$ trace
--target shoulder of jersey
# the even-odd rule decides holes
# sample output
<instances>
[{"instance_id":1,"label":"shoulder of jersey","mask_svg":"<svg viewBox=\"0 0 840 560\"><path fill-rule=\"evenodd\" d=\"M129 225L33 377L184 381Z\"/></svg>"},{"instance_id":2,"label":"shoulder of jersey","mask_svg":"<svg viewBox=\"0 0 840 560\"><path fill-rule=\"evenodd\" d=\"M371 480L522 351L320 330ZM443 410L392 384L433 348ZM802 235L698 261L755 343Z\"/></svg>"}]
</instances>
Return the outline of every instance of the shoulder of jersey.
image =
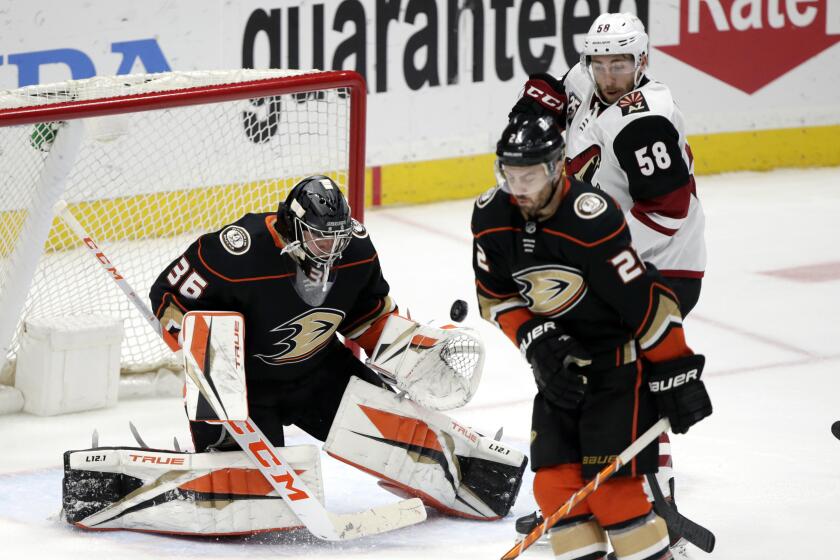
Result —
<instances>
[{"instance_id":1,"label":"shoulder of jersey","mask_svg":"<svg viewBox=\"0 0 840 560\"><path fill-rule=\"evenodd\" d=\"M598 119L602 128L611 129L617 132L630 122L650 116L664 116L670 120L675 104L670 90L665 84L651 80L640 88L632 91L622 97L613 105Z\"/></svg>"},{"instance_id":2,"label":"shoulder of jersey","mask_svg":"<svg viewBox=\"0 0 840 560\"><path fill-rule=\"evenodd\" d=\"M275 215L272 213L247 214L238 220L214 232L206 234L199 238L199 255L206 267L221 276L236 279L277 275L283 272L279 267L281 250L276 243L268 222ZM276 253L277 259L269 258Z\"/></svg>"},{"instance_id":3,"label":"shoulder of jersey","mask_svg":"<svg viewBox=\"0 0 840 560\"><path fill-rule=\"evenodd\" d=\"M566 89L576 92L591 92L594 87L591 79L587 73L586 69L579 63L577 63L566 74L564 82Z\"/></svg>"},{"instance_id":4,"label":"shoulder of jersey","mask_svg":"<svg viewBox=\"0 0 840 560\"><path fill-rule=\"evenodd\" d=\"M619 235L627 227L620 207L608 194L590 185L574 180L570 180L570 185L559 208L554 217L547 222L545 227L549 233L553 233L579 247L594 247L603 244Z\"/></svg>"},{"instance_id":5,"label":"shoulder of jersey","mask_svg":"<svg viewBox=\"0 0 840 560\"><path fill-rule=\"evenodd\" d=\"M500 227L509 226L509 220L511 204L509 195L498 186L494 186L483 193L476 198L473 210L472 223L473 234L476 234L488 229Z\"/></svg>"},{"instance_id":6,"label":"shoulder of jersey","mask_svg":"<svg viewBox=\"0 0 840 560\"><path fill-rule=\"evenodd\" d=\"M353 234L349 244L343 253L339 265L349 265L371 260L376 255L376 251L368 231L364 224L353 219Z\"/></svg>"}]
</instances>

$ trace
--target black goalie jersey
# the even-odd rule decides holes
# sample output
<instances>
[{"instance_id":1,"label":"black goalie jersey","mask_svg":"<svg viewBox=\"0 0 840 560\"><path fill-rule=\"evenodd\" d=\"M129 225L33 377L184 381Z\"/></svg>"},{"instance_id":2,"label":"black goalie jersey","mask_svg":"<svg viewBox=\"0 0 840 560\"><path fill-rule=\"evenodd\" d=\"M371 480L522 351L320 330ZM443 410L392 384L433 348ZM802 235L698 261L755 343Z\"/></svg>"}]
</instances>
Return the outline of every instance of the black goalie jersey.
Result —
<instances>
[{"instance_id":1,"label":"black goalie jersey","mask_svg":"<svg viewBox=\"0 0 840 560\"><path fill-rule=\"evenodd\" d=\"M472 223L474 242L473 260L479 305L483 317L499 326L512 341L524 350L529 342L527 335L541 318L553 318L567 334L580 341L602 366L613 367L635 361L639 350L650 361L661 361L692 354L685 344L680 311L673 293L664 285L657 270L641 261L632 246L627 224L617 204L604 192L577 181L564 179L550 203L558 207L550 218L541 222L526 221L515 202L506 192L494 187L479 197L474 208Z\"/></svg>"},{"instance_id":2,"label":"black goalie jersey","mask_svg":"<svg viewBox=\"0 0 840 560\"><path fill-rule=\"evenodd\" d=\"M323 301L312 306L299 295L295 286L298 268L292 256L281 253L285 243L275 228L276 213L247 214L223 229L202 236L164 270L151 288L150 297L154 309L164 328L170 330L179 329L183 314L190 310L220 310L240 312L244 315L246 328L246 371L249 379L297 380L317 368L328 353L330 345L338 344L336 332L351 338L367 350L375 343L383 322L378 320L395 311L396 306L389 296L389 287L382 274L375 249L364 227L355 220L352 241L334 267L335 281Z\"/></svg>"}]
</instances>

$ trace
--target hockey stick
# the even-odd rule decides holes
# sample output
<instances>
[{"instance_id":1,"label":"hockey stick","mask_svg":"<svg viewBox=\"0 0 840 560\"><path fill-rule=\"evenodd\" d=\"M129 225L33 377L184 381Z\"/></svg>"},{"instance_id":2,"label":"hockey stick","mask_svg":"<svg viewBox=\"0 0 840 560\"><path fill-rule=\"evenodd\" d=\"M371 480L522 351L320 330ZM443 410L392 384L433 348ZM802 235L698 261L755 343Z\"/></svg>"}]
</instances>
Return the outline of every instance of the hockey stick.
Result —
<instances>
[{"instance_id":1,"label":"hockey stick","mask_svg":"<svg viewBox=\"0 0 840 560\"><path fill-rule=\"evenodd\" d=\"M337 514L327 511L280 453L269 441L253 421L249 418L243 421L226 420L222 423L230 434L292 511L313 535L321 539L332 541L353 539L386 532L417 523L426 519L426 511L420 499L414 498L373 508L357 513ZM54 205L54 211L73 231L159 335L174 352L181 347L175 337L164 328L148 306L140 299L125 279L72 214L63 200ZM199 390L207 397L213 392L208 386L199 386ZM214 410L219 419L227 417ZM208 403L214 402L208 397Z\"/></svg>"},{"instance_id":2,"label":"hockey stick","mask_svg":"<svg viewBox=\"0 0 840 560\"><path fill-rule=\"evenodd\" d=\"M603 483L610 478L626 464L664 432L671 428L668 418L662 418L637 439L626 449L622 452L608 465L597 474L595 478L569 498L567 502L553 513L547 516L543 522L535 527L518 543L501 557L501 560L511 560L518 557L529 547L542 537L548 529L554 526L559 520L568 515L573 508L585 499Z\"/></svg>"},{"instance_id":3,"label":"hockey stick","mask_svg":"<svg viewBox=\"0 0 840 560\"><path fill-rule=\"evenodd\" d=\"M659 485L655 474L647 474L646 478L654 498L654 509L658 515L664 519L669 530L683 537L688 541L707 553L711 553L715 545L715 536L711 531L687 518L677 511L670 503L665 500L664 495Z\"/></svg>"}]
</instances>

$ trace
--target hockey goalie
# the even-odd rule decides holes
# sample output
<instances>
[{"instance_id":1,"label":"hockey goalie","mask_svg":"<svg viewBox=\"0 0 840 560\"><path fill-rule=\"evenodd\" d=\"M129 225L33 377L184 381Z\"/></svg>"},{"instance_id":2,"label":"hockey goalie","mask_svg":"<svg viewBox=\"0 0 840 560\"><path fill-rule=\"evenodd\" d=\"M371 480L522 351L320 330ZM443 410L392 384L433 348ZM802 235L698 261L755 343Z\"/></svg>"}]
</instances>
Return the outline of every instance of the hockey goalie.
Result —
<instances>
[{"instance_id":1,"label":"hockey goalie","mask_svg":"<svg viewBox=\"0 0 840 560\"><path fill-rule=\"evenodd\" d=\"M68 522L87 529L121 529L201 535L244 534L312 525L303 504L323 509L324 495L317 447L306 445L285 447L284 426L294 425L322 442L328 454L377 477L381 485L399 496L412 496L446 514L478 520L496 520L506 515L517 497L527 460L522 453L465 427L440 411L465 405L478 387L485 351L476 333L464 327L422 325L399 315L366 228L350 217L350 209L337 184L325 176L312 176L296 184L276 213L250 214L216 232L201 236L161 273L150 292L152 307L165 332L180 337L186 375L185 402L195 452L128 447L96 448L65 453L64 513ZM396 519L381 532L425 519L408 500L386 511ZM370 356L366 365L339 341L338 334L357 343ZM246 440L249 430L268 439ZM343 525L373 523L370 516Z\"/></svg>"}]
</instances>

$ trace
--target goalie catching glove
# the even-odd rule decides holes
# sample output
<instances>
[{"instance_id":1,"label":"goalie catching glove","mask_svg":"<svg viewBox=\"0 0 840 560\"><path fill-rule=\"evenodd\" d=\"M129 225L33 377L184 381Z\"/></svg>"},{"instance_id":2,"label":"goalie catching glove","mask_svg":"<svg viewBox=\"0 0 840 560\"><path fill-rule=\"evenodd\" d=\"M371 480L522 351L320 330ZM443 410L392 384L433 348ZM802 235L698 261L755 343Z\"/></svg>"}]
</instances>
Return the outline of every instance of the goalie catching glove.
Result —
<instances>
[{"instance_id":1,"label":"goalie catching glove","mask_svg":"<svg viewBox=\"0 0 840 560\"><path fill-rule=\"evenodd\" d=\"M648 385L655 398L661 414L670 420L672 431L677 434L686 433L691 426L712 414L712 405L704 384L700 379L706 358L698 354L663 362L647 364Z\"/></svg>"},{"instance_id":2,"label":"goalie catching glove","mask_svg":"<svg viewBox=\"0 0 840 560\"><path fill-rule=\"evenodd\" d=\"M430 325L422 325L412 320L396 315L389 316L367 365L381 375L386 381L405 393L415 402L425 407L436 410L447 410L463 406L472 398L480 382L485 353L484 345L476 332L470 329L448 325L441 328Z\"/></svg>"},{"instance_id":3,"label":"goalie catching glove","mask_svg":"<svg viewBox=\"0 0 840 560\"><path fill-rule=\"evenodd\" d=\"M591 363L591 357L587 350L575 339L561 332L554 322L537 319L525 323L520 329L520 349L532 368L539 391L548 402L560 408L572 410L577 408L584 397L587 383L584 368Z\"/></svg>"}]
</instances>

